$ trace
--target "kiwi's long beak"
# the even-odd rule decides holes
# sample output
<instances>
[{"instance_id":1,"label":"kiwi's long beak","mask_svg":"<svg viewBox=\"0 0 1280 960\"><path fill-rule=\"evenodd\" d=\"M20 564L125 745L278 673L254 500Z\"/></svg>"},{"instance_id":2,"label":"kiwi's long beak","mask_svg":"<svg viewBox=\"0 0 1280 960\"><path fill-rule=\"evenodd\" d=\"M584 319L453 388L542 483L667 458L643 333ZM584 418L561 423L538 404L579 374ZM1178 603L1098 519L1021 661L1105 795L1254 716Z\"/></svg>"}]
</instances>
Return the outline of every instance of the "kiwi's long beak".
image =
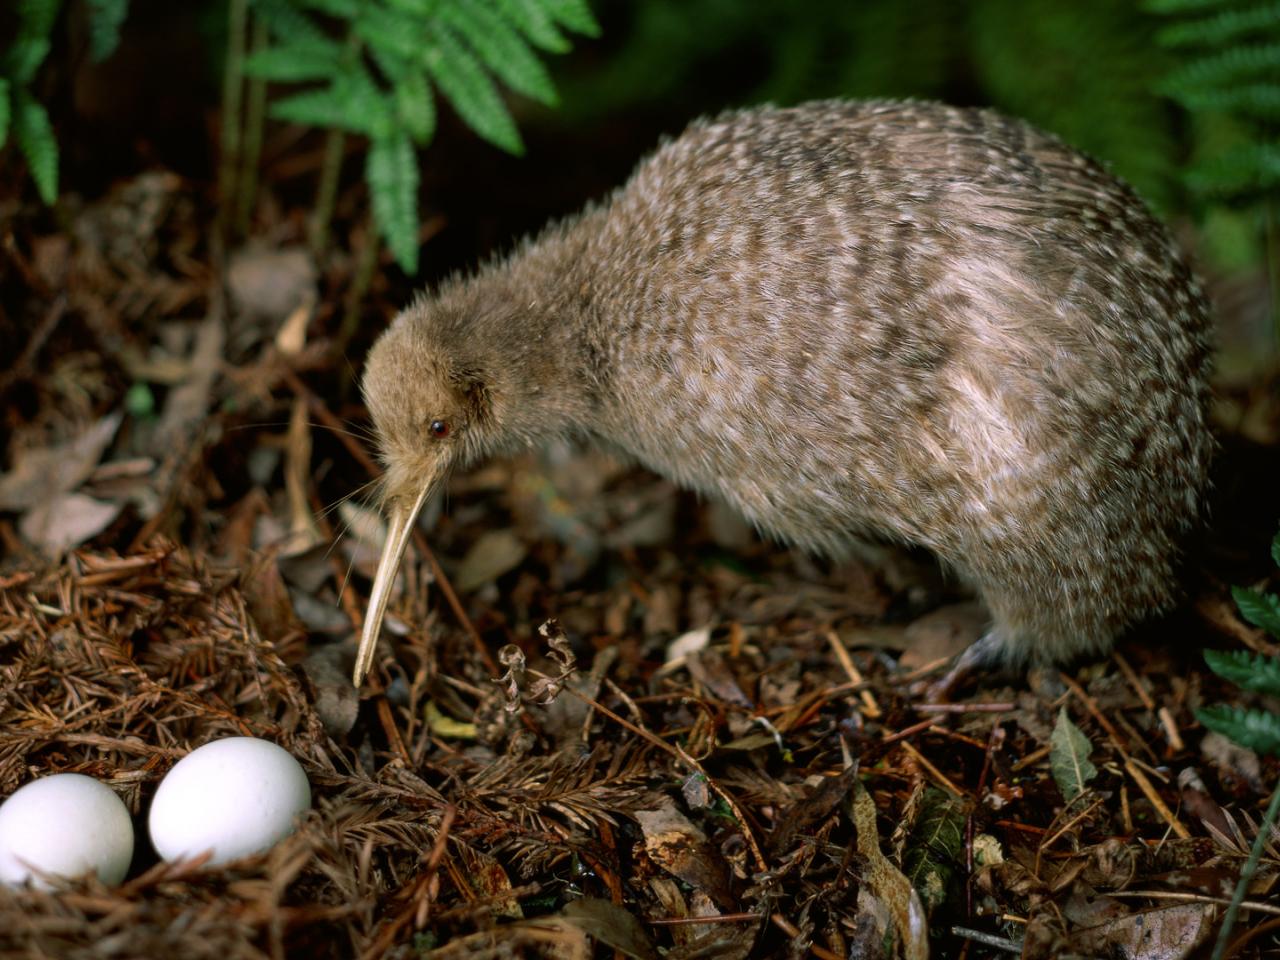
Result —
<instances>
[{"instance_id":1,"label":"kiwi's long beak","mask_svg":"<svg viewBox=\"0 0 1280 960\"><path fill-rule=\"evenodd\" d=\"M358 689L371 667L390 592L408 541L412 534L417 517L434 485L432 477L424 484L411 505L405 500L394 500L388 520L388 533L376 571L353 672L353 683Z\"/></svg>"}]
</instances>

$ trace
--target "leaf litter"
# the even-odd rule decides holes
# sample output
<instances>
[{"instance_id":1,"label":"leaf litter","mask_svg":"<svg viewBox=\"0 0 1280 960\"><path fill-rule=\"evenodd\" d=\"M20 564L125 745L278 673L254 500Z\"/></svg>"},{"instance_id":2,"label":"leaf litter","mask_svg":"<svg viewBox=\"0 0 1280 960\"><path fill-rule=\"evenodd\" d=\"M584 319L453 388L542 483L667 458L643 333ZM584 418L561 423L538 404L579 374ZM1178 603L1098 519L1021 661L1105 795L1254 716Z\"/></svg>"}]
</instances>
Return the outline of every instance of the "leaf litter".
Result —
<instances>
[{"instance_id":1,"label":"leaf litter","mask_svg":"<svg viewBox=\"0 0 1280 960\"><path fill-rule=\"evenodd\" d=\"M329 507L373 477L343 360L325 352L337 318L324 306L342 266L317 272L281 224L282 247L237 253L231 302L223 303L180 180L147 174L80 211L69 239L20 232L14 250L40 251L39 275L66 278L66 308L51 313L50 289L0 268L0 282L25 284L26 313L40 339L3 386L10 431L0 492L0 795L51 772L85 772L118 791L140 829L160 778L193 747L225 735L259 735L287 747L307 770L316 800L294 834L267 853L218 868L160 864L143 839L123 885L71 880L52 892L0 889L0 952L6 955L242 957L861 957L1112 956L1158 960L1194 956L1210 941L1253 837L1276 763L1203 731L1192 711L1233 694L1196 664L1195 647L1233 636L1261 644L1214 585L1168 641L1126 643L1114 659L1012 687L994 677L956 704L922 704L919 691L942 655L978 629L963 592L913 558L832 566L761 543L720 511L598 454L559 447L455 476L429 534L410 549L369 689L356 692L347 678L381 521L356 499ZM1265 956L1280 909L1280 833L1249 890L1236 956ZM41 536L31 515L75 515L69 496L109 505L113 515ZM19 386L38 395L35 415L12 400ZM278 264L288 267L287 297L268 282ZM401 297L383 292L374 307L387 317ZM140 382L157 404L125 403Z\"/></svg>"}]
</instances>

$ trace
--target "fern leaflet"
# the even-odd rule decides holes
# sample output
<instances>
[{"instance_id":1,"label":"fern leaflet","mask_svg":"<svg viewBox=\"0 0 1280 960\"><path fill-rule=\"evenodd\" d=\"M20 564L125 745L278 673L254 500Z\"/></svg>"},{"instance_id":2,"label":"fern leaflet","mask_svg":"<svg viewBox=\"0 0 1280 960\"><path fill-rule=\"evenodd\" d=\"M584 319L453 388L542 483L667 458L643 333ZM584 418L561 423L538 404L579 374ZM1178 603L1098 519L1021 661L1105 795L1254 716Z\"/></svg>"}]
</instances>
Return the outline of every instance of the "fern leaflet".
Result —
<instances>
[{"instance_id":1,"label":"fern leaflet","mask_svg":"<svg viewBox=\"0 0 1280 960\"><path fill-rule=\"evenodd\" d=\"M497 0L497 7L534 45L548 52L557 53L567 52L572 47L557 26L554 20L538 0Z\"/></svg>"},{"instance_id":2,"label":"fern leaflet","mask_svg":"<svg viewBox=\"0 0 1280 960\"><path fill-rule=\"evenodd\" d=\"M121 28L127 16L129 0L88 0L89 17L90 47L91 56L94 62L102 62L110 56L119 44Z\"/></svg>"},{"instance_id":3,"label":"fern leaflet","mask_svg":"<svg viewBox=\"0 0 1280 960\"><path fill-rule=\"evenodd\" d=\"M408 136L399 133L372 141L366 163L366 178L370 191L375 222L396 259L410 272L416 269L418 254L417 194L419 179L417 160Z\"/></svg>"},{"instance_id":4,"label":"fern leaflet","mask_svg":"<svg viewBox=\"0 0 1280 960\"><path fill-rule=\"evenodd\" d=\"M482 137L513 154L523 154L523 144L509 112L483 67L446 26L431 32L432 40L424 54L425 65L437 84L465 122Z\"/></svg>"},{"instance_id":5,"label":"fern leaflet","mask_svg":"<svg viewBox=\"0 0 1280 960\"><path fill-rule=\"evenodd\" d=\"M1210 45L1236 41L1257 31L1280 26L1280 3L1271 3L1260 6L1241 10L1226 10L1214 16L1164 27L1157 33L1156 38L1159 43L1169 47Z\"/></svg>"},{"instance_id":6,"label":"fern leaflet","mask_svg":"<svg viewBox=\"0 0 1280 960\"><path fill-rule=\"evenodd\" d=\"M1240 650L1230 651L1204 650L1205 661L1215 673L1243 689L1275 697L1280 697L1280 659Z\"/></svg>"},{"instance_id":7,"label":"fern leaflet","mask_svg":"<svg viewBox=\"0 0 1280 960\"><path fill-rule=\"evenodd\" d=\"M1280 755L1280 715L1262 710L1248 710L1219 705L1196 710L1196 716L1205 727L1226 736L1235 742L1259 753Z\"/></svg>"},{"instance_id":8,"label":"fern leaflet","mask_svg":"<svg viewBox=\"0 0 1280 960\"><path fill-rule=\"evenodd\" d=\"M42 200L47 204L53 204L57 198L58 178L58 152L56 140L45 108L24 91L19 90L14 98L12 123L15 140L28 162L30 172Z\"/></svg>"},{"instance_id":9,"label":"fern leaflet","mask_svg":"<svg viewBox=\"0 0 1280 960\"><path fill-rule=\"evenodd\" d=\"M10 107L11 101L9 84L6 78L0 76L0 148L7 142L10 117Z\"/></svg>"},{"instance_id":10,"label":"fern leaflet","mask_svg":"<svg viewBox=\"0 0 1280 960\"><path fill-rule=\"evenodd\" d=\"M478 3L474 5L448 4L443 11L441 19L460 34L488 67L511 88L547 105L555 105L558 99L547 69L510 25L498 15L483 5Z\"/></svg>"}]
</instances>

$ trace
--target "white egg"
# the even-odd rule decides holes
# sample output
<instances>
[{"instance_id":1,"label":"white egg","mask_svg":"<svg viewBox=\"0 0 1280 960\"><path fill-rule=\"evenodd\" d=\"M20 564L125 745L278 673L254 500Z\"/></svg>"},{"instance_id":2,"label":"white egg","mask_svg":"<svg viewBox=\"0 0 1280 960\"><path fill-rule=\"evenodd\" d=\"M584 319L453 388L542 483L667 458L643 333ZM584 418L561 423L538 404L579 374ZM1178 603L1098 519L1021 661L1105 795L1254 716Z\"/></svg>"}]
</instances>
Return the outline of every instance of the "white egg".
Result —
<instances>
[{"instance_id":1,"label":"white egg","mask_svg":"<svg viewBox=\"0 0 1280 960\"><path fill-rule=\"evenodd\" d=\"M189 859L211 850L210 864L218 864L267 850L294 830L296 816L310 807L310 787L304 771L292 755L272 742L250 737L233 737L204 744L176 763L159 785L149 813L149 830L156 852L165 860Z\"/></svg>"},{"instance_id":2,"label":"white egg","mask_svg":"<svg viewBox=\"0 0 1280 960\"><path fill-rule=\"evenodd\" d=\"M0 807L0 882L16 887L29 879L36 888L46 889L51 885L38 875L42 873L70 878L93 872L107 885L117 885L127 874L133 853L134 835L130 814L121 800L110 788L90 777L66 772L40 778L16 790Z\"/></svg>"}]
</instances>

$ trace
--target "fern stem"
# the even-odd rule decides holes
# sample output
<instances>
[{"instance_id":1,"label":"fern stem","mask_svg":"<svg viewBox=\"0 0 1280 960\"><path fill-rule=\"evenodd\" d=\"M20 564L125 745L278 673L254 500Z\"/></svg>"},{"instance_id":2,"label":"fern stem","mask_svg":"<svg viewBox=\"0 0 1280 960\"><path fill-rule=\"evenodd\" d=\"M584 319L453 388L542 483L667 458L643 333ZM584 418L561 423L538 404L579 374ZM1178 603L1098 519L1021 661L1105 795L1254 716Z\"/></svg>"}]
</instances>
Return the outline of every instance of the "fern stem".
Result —
<instances>
[{"instance_id":1,"label":"fern stem","mask_svg":"<svg viewBox=\"0 0 1280 960\"><path fill-rule=\"evenodd\" d=\"M241 136L240 119L243 83L243 66L248 0L229 0L228 15L229 31L226 63L224 68L223 87L221 154L220 158L218 232L225 235L229 214L235 201L236 182L241 150Z\"/></svg>"},{"instance_id":2,"label":"fern stem","mask_svg":"<svg viewBox=\"0 0 1280 960\"><path fill-rule=\"evenodd\" d=\"M258 174L264 130L267 85L265 79L253 76L248 82L248 101L245 118L244 135L244 144L238 192L236 231L239 236L247 236L258 189ZM254 16L251 43L251 50L256 52L265 48L268 40L268 27L262 16Z\"/></svg>"},{"instance_id":3,"label":"fern stem","mask_svg":"<svg viewBox=\"0 0 1280 960\"><path fill-rule=\"evenodd\" d=\"M382 242L371 216L366 216L362 240L351 284L345 302L343 318L335 347L336 354L344 355L359 326L364 301L372 281L379 258ZM345 367L346 375L341 389L344 394L349 390L352 367L349 363Z\"/></svg>"},{"instance_id":4,"label":"fern stem","mask_svg":"<svg viewBox=\"0 0 1280 960\"><path fill-rule=\"evenodd\" d=\"M1280 198L1273 193L1270 197L1264 198L1264 247L1267 264L1270 304L1273 327L1277 347L1280 347Z\"/></svg>"},{"instance_id":5,"label":"fern stem","mask_svg":"<svg viewBox=\"0 0 1280 960\"><path fill-rule=\"evenodd\" d=\"M1212 960L1223 960L1231 932L1244 899L1265 847L1273 825L1280 814L1280 779L1278 779L1268 807L1233 895L1232 900L1226 912L1212 956Z\"/></svg>"},{"instance_id":6,"label":"fern stem","mask_svg":"<svg viewBox=\"0 0 1280 960\"><path fill-rule=\"evenodd\" d=\"M342 162L345 153L346 133L336 128L331 128L326 135L325 149L310 227L309 243L314 257L319 263L328 246L330 225L334 210Z\"/></svg>"}]
</instances>

